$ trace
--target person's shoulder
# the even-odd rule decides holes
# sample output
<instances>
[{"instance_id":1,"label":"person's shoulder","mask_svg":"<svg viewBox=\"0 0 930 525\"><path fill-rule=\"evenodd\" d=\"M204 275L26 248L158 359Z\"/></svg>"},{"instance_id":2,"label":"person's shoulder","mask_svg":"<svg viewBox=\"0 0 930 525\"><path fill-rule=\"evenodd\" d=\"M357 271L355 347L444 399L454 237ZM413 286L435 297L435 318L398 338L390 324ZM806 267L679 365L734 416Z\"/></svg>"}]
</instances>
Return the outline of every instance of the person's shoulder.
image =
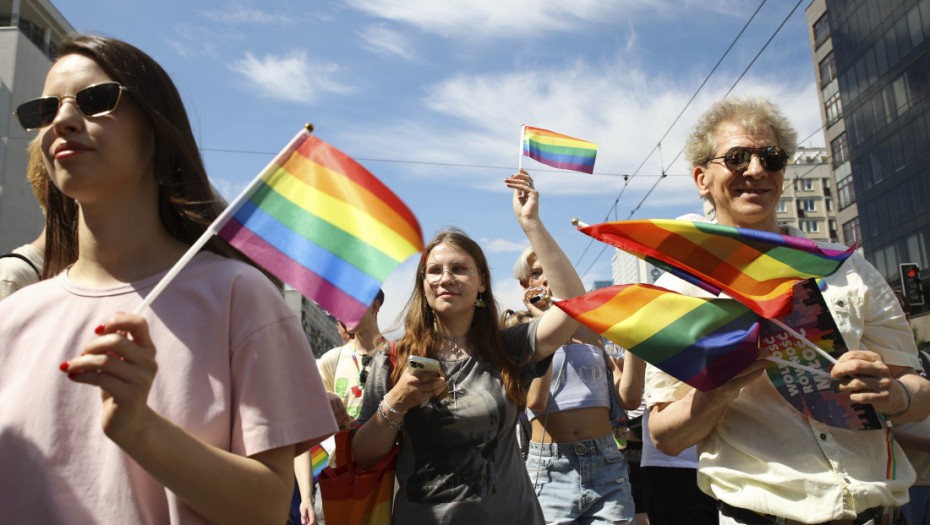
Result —
<instances>
[{"instance_id":1,"label":"person's shoulder","mask_svg":"<svg viewBox=\"0 0 930 525\"><path fill-rule=\"evenodd\" d=\"M39 281L19 289L12 294L0 301L0 308L12 309L15 311L31 311L36 310L40 311L44 309L44 305L60 302L68 296L66 289L62 286L61 279L61 275L43 281Z\"/></svg>"},{"instance_id":2,"label":"person's shoulder","mask_svg":"<svg viewBox=\"0 0 930 525\"><path fill-rule=\"evenodd\" d=\"M322 354L320 358L320 362L333 362L337 361L343 349L345 349L347 345L343 345L334 347L326 351Z\"/></svg>"}]
</instances>

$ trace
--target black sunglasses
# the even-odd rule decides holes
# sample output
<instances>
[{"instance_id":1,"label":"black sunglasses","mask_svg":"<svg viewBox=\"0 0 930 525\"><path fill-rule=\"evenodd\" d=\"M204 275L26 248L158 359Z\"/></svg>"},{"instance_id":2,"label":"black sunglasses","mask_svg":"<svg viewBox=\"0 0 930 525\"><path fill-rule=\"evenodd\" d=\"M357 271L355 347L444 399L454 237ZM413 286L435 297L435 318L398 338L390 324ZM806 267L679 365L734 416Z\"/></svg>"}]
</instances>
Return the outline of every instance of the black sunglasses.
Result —
<instances>
[{"instance_id":1,"label":"black sunglasses","mask_svg":"<svg viewBox=\"0 0 930 525\"><path fill-rule=\"evenodd\" d=\"M74 100L76 106L84 117L96 117L105 115L114 111L117 107L121 98L121 93L125 88L116 82L106 82L87 87L79 91L74 95L41 97L21 104L14 113L18 118L23 128L27 130L35 130L50 125L54 120L64 100L70 98Z\"/></svg>"},{"instance_id":2,"label":"black sunglasses","mask_svg":"<svg viewBox=\"0 0 930 525\"><path fill-rule=\"evenodd\" d=\"M364 387L367 381L369 375L369 371L367 368L371 361L372 357L369 355L363 355L362 358L362 368L359 373L359 381L360 385Z\"/></svg>"},{"instance_id":3,"label":"black sunglasses","mask_svg":"<svg viewBox=\"0 0 930 525\"><path fill-rule=\"evenodd\" d=\"M788 157L784 150L778 146L770 146L758 148L752 148L737 146L732 148L724 155L708 159L708 162L719 159L723 159L726 167L735 173L739 173L747 169L751 161L753 155L758 157L763 168L768 171L778 171L784 168Z\"/></svg>"}]
</instances>

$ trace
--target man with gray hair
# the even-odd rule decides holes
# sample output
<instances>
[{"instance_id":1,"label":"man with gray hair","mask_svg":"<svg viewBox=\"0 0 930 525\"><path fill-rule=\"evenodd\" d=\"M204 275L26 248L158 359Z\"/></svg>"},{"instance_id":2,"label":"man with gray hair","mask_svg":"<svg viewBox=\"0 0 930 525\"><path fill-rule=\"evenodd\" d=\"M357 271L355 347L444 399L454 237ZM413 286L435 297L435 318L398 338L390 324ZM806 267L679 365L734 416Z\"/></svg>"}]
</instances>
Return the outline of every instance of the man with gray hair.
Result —
<instances>
[{"instance_id":1,"label":"man with gray hair","mask_svg":"<svg viewBox=\"0 0 930 525\"><path fill-rule=\"evenodd\" d=\"M650 430L654 444L671 456L695 444L699 448L698 486L718 501L721 524L831 523L856 524L896 523L896 508L905 503L914 472L898 445L887 443L885 430L855 430L833 427L808 417L782 398L763 370L772 363L759 358L721 387L705 392L693 388L650 366L646 375L646 391L652 407ZM841 356L831 370L835 390L849 393L853 403L869 403L894 424L923 420L930 411L930 382L914 373L919 364L913 336L892 291L880 274L859 253L853 253L834 274L821 280L824 301L850 351ZM786 161L796 147L797 134L780 110L763 98L739 98L720 101L709 109L694 128L685 149L699 194L713 204L719 224L803 237L801 230L778 225L776 211L783 187ZM687 295L708 296L705 291L668 275L661 285ZM897 474L888 476L888 460L897 461Z\"/></svg>"}]
</instances>

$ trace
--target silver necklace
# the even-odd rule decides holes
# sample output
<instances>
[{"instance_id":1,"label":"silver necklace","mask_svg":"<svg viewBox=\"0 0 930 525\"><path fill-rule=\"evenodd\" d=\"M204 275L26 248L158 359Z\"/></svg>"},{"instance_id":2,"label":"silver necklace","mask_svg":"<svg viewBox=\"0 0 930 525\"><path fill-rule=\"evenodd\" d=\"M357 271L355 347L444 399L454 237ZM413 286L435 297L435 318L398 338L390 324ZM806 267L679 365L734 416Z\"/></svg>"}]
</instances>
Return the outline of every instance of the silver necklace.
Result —
<instances>
[{"instance_id":1,"label":"silver necklace","mask_svg":"<svg viewBox=\"0 0 930 525\"><path fill-rule=\"evenodd\" d=\"M464 352L464 349L458 347L458 341L462 339L466 334L456 337L452 337L440 336L445 341L451 342L453 345L452 349L447 352L451 357L456 359L461 357Z\"/></svg>"}]
</instances>

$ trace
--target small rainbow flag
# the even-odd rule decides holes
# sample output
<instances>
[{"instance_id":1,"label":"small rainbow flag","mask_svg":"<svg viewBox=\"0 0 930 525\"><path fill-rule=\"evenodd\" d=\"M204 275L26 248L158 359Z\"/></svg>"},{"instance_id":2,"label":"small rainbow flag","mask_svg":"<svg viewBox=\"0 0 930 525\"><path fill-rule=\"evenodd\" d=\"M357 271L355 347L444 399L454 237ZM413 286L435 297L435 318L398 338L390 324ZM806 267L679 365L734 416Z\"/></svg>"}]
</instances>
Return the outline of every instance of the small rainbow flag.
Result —
<instances>
[{"instance_id":1,"label":"small rainbow flag","mask_svg":"<svg viewBox=\"0 0 930 525\"><path fill-rule=\"evenodd\" d=\"M223 214L230 217L216 226L220 236L270 272L321 306L350 327L354 327L362 317L383 283L397 265L413 254L423 250L422 234L417 219L402 201L374 176L348 156L302 129Z\"/></svg>"},{"instance_id":2,"label":"small rainbow flag","mask_svg":"<svg viewBox=\"0 0 930 525\"><path fill-rule=\"evenodd\" d=\"M329 455L321 445L314 445L310 450L310 455L312 472L313 484L317 483L320 472L328 465Z\"/></svg>"},{"instance_id":3,"label":"small rainbow flag","mask_svg":"<svg viewBox=\"0 0 930 525\"><path fill-rule=\"evenodd\" d=\"M543 129L524 126L523 141L523 155L528 156L542 163L553 167L588 173L593 173L594 166L597 150L597 145L589 142Z\"/></svg>"},{"instance_id":4,"label":"small rainbow flag","mask_svg":"<svg viewBox=\"0 0 930 525\"><path fill-rule=\"evenodd\" d=\"M855 248L850 248L844 251L820 249L814 241L769 232L708 223L673 220L632 220L585 226L579 229L588 235L645 259L652 258L676 268L696 280L711 284L710 288L718 288L767 319L786 315L791 309L792 288L798 281L813 277L823 277L834 273Z\"/></svg>"},{"instance_id":5,"label":"small rainbow flag","mask_svg":"<svg viewBox=\"0 0 930 525\"><path fill-rule=\"evenodd\" d=\"M558 301L554 304L584 325L676 378L702 391L713 389L729 380L759 356L760 317L740 303L730 299L712 299L691 297L651 285L633 284L602 288L573 299Z\"/></svg>"}]
</instances>

